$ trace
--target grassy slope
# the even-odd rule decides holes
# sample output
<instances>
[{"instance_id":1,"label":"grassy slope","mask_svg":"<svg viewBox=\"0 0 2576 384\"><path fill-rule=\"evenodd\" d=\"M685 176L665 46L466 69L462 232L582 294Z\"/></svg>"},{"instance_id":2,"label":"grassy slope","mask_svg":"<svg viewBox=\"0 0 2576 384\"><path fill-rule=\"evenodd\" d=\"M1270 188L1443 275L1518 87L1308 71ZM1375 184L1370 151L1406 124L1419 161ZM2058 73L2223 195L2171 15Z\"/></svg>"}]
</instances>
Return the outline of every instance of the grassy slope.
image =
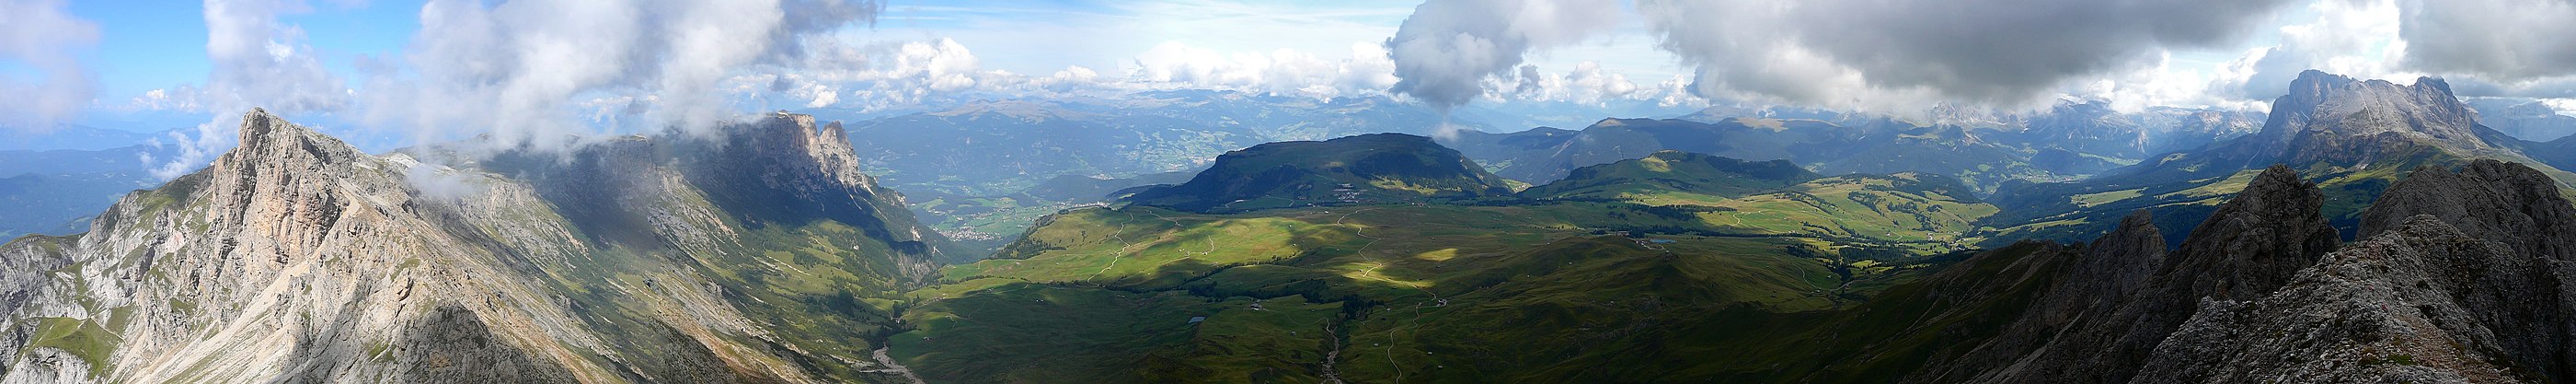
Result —
<instances>
[{"instance_id":1,"label":"grassy slope","mask_svg":"<svg viewBox=\"0 0 2576 384\"><path fill-rule=\"evenodd\" d=\"M1610 199L1668 191L1680 191L1724 197L1736 197L1771 190L1822 177L1786 161L1751 162L1721 157L1674 151L1660 151L1646 157L1607 164L1586 167L1572 171L1566 179L1524 190L1523 195L1556 198L1577 198Z\"/></svg>"},{"instance_id":2,"label":"grassy slope","mask_svg":"<svg viewBox=\"0 0 2576 384\"><path fill-rule=\"evenodd\" d=\"M996 259L945 269L941 284L912 293L917 303L903 318L912 329L889 339L895 357L932 379L974 382L1212 381L1317 381L1328 356L1345 380L1378 381L1432 377L1466 382L1580 378L1585 366L1620 366L1642 354L1685 361L1681 350L1629 348L1674 335L1696 319L1731 316L1761 319L1846 307L1875 291L1920 276L1920 259L1889 252L1861 252L1809 237L1669 236L1660 245L1593 233L1621 226L1713 229L1698 217L1658 215L1633 204L1572 201L1510 206L1392 205L1290 209L1231 214L1192 214L1148 207L1079 210L1052 218Z\"/></svg>"}]
</instances>

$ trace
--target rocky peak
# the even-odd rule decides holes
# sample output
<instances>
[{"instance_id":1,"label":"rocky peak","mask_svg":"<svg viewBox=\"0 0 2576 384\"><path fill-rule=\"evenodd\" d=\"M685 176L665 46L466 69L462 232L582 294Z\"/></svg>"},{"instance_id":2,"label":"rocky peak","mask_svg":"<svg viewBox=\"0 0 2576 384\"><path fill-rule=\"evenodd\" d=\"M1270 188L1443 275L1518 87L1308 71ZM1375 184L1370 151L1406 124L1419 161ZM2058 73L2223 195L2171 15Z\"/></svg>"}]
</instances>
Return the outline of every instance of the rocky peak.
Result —
<instances>
[{"instance_id":1,"label":"rocky peak","mask_svg":"<svg viewBox=\"0 0 2576 384\"><path fill-rule=\"evenodd\" d=\"M2430 216L2416 216L2392 229L2325 256L2274 294L2246 300L2204 301L2195 315L2158 346L2133 383L2207 383L2232 382L2329 383L2372 382L2465 383L2556 382L2514 367L2547 368L2551 362L2516 358L2534 356L2516 349L2532 339L2562 339L2564 323L2553 316L2536 316L2521 309L2543 307L2513 296L2534 293L2518 286L2534 282L2530 263L2513 261L2496 243L2475 239Z\"/></svg>"},{"instance_id":2,"label":"rocky peak","mask_svg":"<svg viewBox=\"0 0 2576 384\"><path fill-rule=\"evenodd\" d=\"M2085 276L2069 283L2095 287L2083 290L2098 297L2124 297L2140 289L2165 261L2168 246L2159 228L2154 225L2153 217L2147 210L2138 210L2123 219L2114 230L2092 242L2086 251L2084 259L2078 263L2078 273Z\"/></svg>"},{"instance_id":3,"label":"rocky peak","mask_svg":"<svg viewBox=\"0 0 2576 384\"><path fill-rule=\"evenodd\" d=\"M2263 154L2303 160L2321 157L2307 151L2345 147L2334 144L2351 137L2393 135L2463 153L2473 153L2496 147L2480 134L2475 113L2453 94L2446 82L2430 77L2420 78L2412 85L2399 85L2383 80L2360 80L2309 69L2292 82L2289 93L2275 100L2269 120L2258 136Z\"/></svg>"},{"instance_id":4,"label":"rocky peak","mask_svg":"<svg viewBox=\"0 0 2576 384\"><path fill-rule=\"evenodd\" d=\"M2313 264L2319 256L2334 249L2341 239L2338 231L2327 222L2321 211L2325 196L2316 185L2305 180L2288 167L2276 164L2263 171L2239 194L2219 207L2210 217L2191 232L2177 253L2181 257L2169 260L2163 271L2165 283L2187 288L2190 298L2238 299L2258 296L2269 292L2285 282L2300 269Z\"/></svg>"},{"instance_id":5,"label":"rocky peak","mask_svg":"<svg viewBox=\"0 0 2576 384\"><path fill-rule=\"evenodd\" d=\"M873 179L862 173L846 133L838 121L818 127L814 116L781 112L767 117L760 121L735 128L742 131L738 140L750 154L765 156L800 169L783 173L789 175L821 175L830 178L833 183L874 188Z\"/></svg>"},{"instance_id":6,"label":"rocky peak","mask_svg":"<svg viewBox=\"0 0 2576 384\"><path fill-rule=\"evenodd\" d=\"M2544 173L2525 165L2492 160L2476 160L2456 172L2428 166L2420 168L2393 185L2363 213L2360 233L2366 237L2385 231L2417 215L2431 215L2472 236L2507 244L2530 256L2569 260L2576 255L2576 236L2560 236L2556 234L2576 233L2576 205L2572 205L2559 194L2559 184Z\"/></svg>"},{"instance_id":7,"label":"rocky peak","mask_svg":"<svg viewBox=\"0 0 2576 384\"><path fill-rule=\"evenodd\" d=\"M278 117L262 109L255 108L245 114L238 129L238 146L217 160L217 163L232 163L233 168L261 165L283 165L287 163L310 165L348 163L363 155L358 149L340 140Z\"/></svg>"},{"instance_id":8,"label":"rocky peak","mask_svg":"<svg viewBox=\"0 0 2576 384\"><path fill-rule=\"evenodd\" d=\"M2455 322L2443 324L2448 331L2501 350L2520 368L2561 381L2576 378L2576 283L2576 240L2576 206L2561 196L2554 180L2528 166L2482 159L2453 172L2431 167L2419 169L2392 187L2363 214L2363 233L2378 238L2422 238L2408 229L2435 225L2494 245L2498 249L2450 258L2424 261L2438 270L2424 273L2443 280L2450 301L2459 302L2474 329ZM2408 282L2402 276L2391 281Z\"/></svg>"}]
</instances>

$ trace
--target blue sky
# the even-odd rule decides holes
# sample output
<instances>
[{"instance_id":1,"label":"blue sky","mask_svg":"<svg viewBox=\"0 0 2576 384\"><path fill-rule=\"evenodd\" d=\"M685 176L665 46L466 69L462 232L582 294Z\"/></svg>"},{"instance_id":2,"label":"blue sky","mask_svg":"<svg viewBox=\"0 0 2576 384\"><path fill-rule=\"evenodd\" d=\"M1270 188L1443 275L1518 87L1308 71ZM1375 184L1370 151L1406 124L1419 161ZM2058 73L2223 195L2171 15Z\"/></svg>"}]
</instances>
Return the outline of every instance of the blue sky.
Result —
<instances>
[{"instance_id":1,"label":"blue sky","mask_svg":"<svg viewBox=\"0 0 2576 384\"><path fill-rule=\"evenodd\" d=\"M181 84L203 84L212 68L206 56L207 31L202 3L179 1L83 0L70 3L71 14L97 22L102 33L93 61L103 88L101 97L130 97L154 89L166 88ZM388 55L399 51L418 26L419 2L377 0L361 4L314 3L312 12L282 16L281 22L297 25L306 31L307 43L324 53L335 72L354 75L351 65L356 54Z\"/></svg>"}]
</instances>

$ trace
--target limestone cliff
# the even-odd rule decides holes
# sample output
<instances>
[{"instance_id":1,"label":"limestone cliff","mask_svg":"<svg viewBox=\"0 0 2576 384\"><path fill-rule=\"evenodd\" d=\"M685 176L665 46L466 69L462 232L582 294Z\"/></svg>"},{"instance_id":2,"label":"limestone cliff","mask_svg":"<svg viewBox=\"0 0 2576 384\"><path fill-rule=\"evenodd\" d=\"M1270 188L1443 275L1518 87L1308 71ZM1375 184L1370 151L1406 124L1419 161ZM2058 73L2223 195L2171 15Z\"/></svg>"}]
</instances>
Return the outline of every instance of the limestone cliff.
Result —
<instances>
[{"instance_id":1,"label":"limestone cliff","mask_svg":"<svg viewBox=\"0 0 2576 384\"><path fill-rule=\"evenodd\" d=\"M199 172L126 196L78 236L22 238L0 247L0 331L1 382L799 382L900 380L868 357L872 336L892 326L893 292L922 279L941 240L912 221L896 197L859 172L838 129L817 129L809 117L781 115L699 136L624 137L559 154L503 153L441 167L414 160L433 151L373 155L260 110L243 117L238 147ZM817 206L747 211L747 203L786 196Z\"/></svg>"}]
</instances>

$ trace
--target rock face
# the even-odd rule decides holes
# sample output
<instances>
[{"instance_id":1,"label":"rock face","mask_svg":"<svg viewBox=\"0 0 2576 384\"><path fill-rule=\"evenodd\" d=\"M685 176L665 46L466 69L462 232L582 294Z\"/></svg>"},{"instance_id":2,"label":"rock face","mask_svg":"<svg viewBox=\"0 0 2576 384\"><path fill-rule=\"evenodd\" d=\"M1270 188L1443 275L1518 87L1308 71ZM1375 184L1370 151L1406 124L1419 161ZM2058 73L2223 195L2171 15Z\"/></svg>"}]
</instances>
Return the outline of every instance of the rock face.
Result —
<instances>
[{"instance_id":1,"label":"rock face","mask_svg":"<svg viewBox=\"0 0 2576 384\"><path fill-rule=\"evenodd\" d=\"M2019 312L2013 323L1966 353L1937 359L1906 378L1905 382L2124 383L2566 382L2576 365L2576 285L2576 205L2561 197L2558 184L2536 168L2484 159L2454 171L2423 167L2394 185L2362 214L2365 240L2337 249L2336 232L2321 219L2321 192L2282 166L2271 168L2199 226L2179 248L2165 251L2147 214L2134 213L2048 282L2048 292Z\"/></svg>"},{"instance_id":2,"label":"rock face","mask_svg":"<svg viewBox=\"0 0 2576 384\"><path fill-rule=\"evenodd\" d=\"M2168 334L2190 318L2200 300L2249 299L2271 292L2339 243L2339 236L2318 211L2324 195L2289 168L2276 166L2262 173L2235 198L2223 204L2174 251L2166 254L2148 215L2131 214L2117 231L2098 240L2081 265L2034 311L2024 313L2022 322L2041 324L2068 324L2050 334L2005 338L1982 353L2018 357L2010 365L1994 364L2000 358L1986 357L1987 363L1954 367L1940 379L2000 382L2123 383L2137 372L2136 362L2144 360ZM2029 346L2031 337L2047 340L2036 347Z\"/></svg>"},{"instance_id":3,"label":"rock face","mask_svg":"<svg viewBox=\"0 0 2576 384\"><path fill-rule=\"evenodd\" d=\"M858 172L838 129L816 129L810 118L786 115L734 126L713 137L624 138L556 155L499 154L452 168L421 163L410 152L376 156L258 110L243 117L239 147L198 172L123 198L79 236L22 238L0 248L0 362L0 382L766 382L891 381L866 360L870 333L891 326L884 296L923 278L941 240L911 222L897 197ZM814 205L750 211L748 202L791 197Z\"/></svg>"},{"instance_id":4,"label":"rock face","mask_svg":"<svg viewBox=\"0 0 2576 384\"><path fill-rule=\"evenodd\" d=\"M2160 347L2144 380L2151 382L2239 382L2263 380L2285 382L2565 382L2576 374L2576 315L2576 246L2576 207L2560 196L2548 176L2526 166L2481 160L2455 172L2423 168L2395 186L2365 213L2367 241L2330 254L2275 295L2257 300L2208 302L2190 324Z\"/></svg>"}]
</instances>

